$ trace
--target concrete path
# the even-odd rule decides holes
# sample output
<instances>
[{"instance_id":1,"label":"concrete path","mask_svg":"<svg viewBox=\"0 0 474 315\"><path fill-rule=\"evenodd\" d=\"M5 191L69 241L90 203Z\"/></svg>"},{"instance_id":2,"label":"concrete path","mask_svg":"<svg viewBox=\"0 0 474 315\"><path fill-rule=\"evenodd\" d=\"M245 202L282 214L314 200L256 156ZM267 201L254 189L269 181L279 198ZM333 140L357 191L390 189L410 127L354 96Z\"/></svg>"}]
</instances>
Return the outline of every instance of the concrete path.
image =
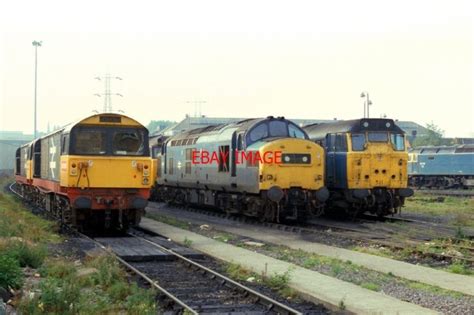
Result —
<instances>
[{"instance_id":1,"label":"concrete path","mask_svg":"<svg viewBox=\"0 0 474 315\"><path fill-rule=\"evenodd\" d=\"M197 214L200 224L210 224L219 230L238 235L251 238L278 245L282 245L294 249L300 249L307 252L338 259L345 261L349 260L355 264L365 267L369 269L385 273L391 273L399 277L432 285L442 288L463 293L469 295L474 295L474 277L456 274L418 265L412 264L383 257L326 245L305 240L300 235L259 226L246 225L242 225L236 222L223 223L218 225L211 217L209 220L201 219L202 215ZM166 211L150 209L150 213L156 213L167 214Z\"/></svg>"},{"instance_id":2,"label":"concrete path","mask_svg":"<svg viewBox=\"0 0 474 315\"><path fill-rule=\"evenodd\" d=\"M292 268L290 286L308 299L316 303L323 303L336 309L342 300L347 310L360 314L438 314L433 310L427 309L420 306L399 300L381 293L375 292L350 283L346 282L279 260L238 247L217 241L186 230L180 229L151 219L143 218L141 226L180 243L184 243L185 238L192 241L191 247L223 261L232 262L260 274L266 270L269 275L276 273L283 273Z\"/></svg>"}]
</instances>

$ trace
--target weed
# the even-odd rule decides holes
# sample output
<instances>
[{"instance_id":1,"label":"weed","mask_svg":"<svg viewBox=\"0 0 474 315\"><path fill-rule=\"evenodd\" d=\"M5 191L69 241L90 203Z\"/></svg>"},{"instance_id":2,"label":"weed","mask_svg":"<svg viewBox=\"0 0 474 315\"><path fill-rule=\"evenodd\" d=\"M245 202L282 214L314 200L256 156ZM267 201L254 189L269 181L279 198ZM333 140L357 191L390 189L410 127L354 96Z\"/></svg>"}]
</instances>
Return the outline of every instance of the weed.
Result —
<instances>
[{"instance_id":1,"label":"weed","mask_svg":"<svg viewBox=\"0 0 474 315\"><path fill-rule=\"evenodd\" d=\"M264 283L268 285L271 288L278 291L282 290L287 288L291 277L290 276L291 270L288 270L281 274L276 273L269 277L265 277L264 279Z\"/></svg>"},{"instance_id":2,"label":"weed","mask_svg":"<svg viewBox=\"0 0 474 315\"><path fill-rule=\"evenodd\" d=\"M370 282L363 282L365 283L361 283L360 286L366 289L368 289L374 291L378 291L380 290L380 286L377 284Z\"/></svg>"},{"instance_id":3,"label":"weed","mask_svg":"<svg viewBox=\"0 0 474 315\"><path fill-rule=\"evenodd\" d=\"M128 314L134 315L151 314L156 314L156 306L154 302L154 298L156 294L155 292L151 290L147 291L140 288L134 283L130 288L130 294L126 299L125 306Z\"/></svg>"},{"instance_id":4,"label":"weed","mask_svg":"<svg viewBox=\"0 0 474 315\"><path fill-rule=\"evenodd\" d=\"M18 261L13 258L3 254L0 257L0 287L6 289L10 287L17 289L21 287L23 283L23 276L22 271L19 265Z\"/></svg>"},{"instance_id":5,"label":"weed","mask_svg":"<svg viewBox=\"0 0 474 315\"><path fill-rule=\"evenodd\" d=\"M338 307L341 311L346 310L346 306L344 302L344 298L340 300L338 306Z\"/></svg>"},{"instance_id":6,"label":"weed","mask_svg":"<svg viewBox=\"0 0 474 315\"><path fill-rule=\"evenodd\" d=\"M31 309L31 305L36 305L41 309L42 313L51 314L77 314L77 308L80 295L80 288L73 282L62 279L49 278L42 281L39 286L42 294L34 296L31 300L27 300L20 304L20 310L26 313L26 309Z\"/></svg>"},{"instance_id":7,"label":"weed","mask_svg":"<svg viewBox=\"0 0 474 315\"><path fill-rule=\"evenodd\" d=\"M28 266L34 268L38 268L42 264L47 253L46 249L40 245L27 245L26 242L16 241L10 243L5 250L5 253L18 261L21 267L25 267Z\"/></svg>"},{"instance_id":8,"label":"weed","mask_svg":"<svg viewBox=\"0 0 474 315\"><path fill-rule=\"evenodd\" d=\"M321 261L317 258L313 256L306 258L303 262L303 267L311 269L312 268L321 264Z\"/></svg>"},{"instance_id":9,"label":"weed","mask_svg":"<svg viewBox=\"0 0 474 315\"><path fill-rule=\"evenodd\" d=\"M242 268L239 264L229 263L226 268L226 272L231 278L236 280L239 281L246 281L253 274L249 270Z\"/></svg>"},{"instance_id":10,"label":"weed","mask_svg":"<svg viewBox=\"0 0 474 315\"><path fill-rule=\"evenodd\" d=\"M448 270L453 273L460 274L469 275L473 274L473 270L464 264L459 262L455 262L448 267Z\"/></svg>"},{"instance_id":11,"label":"weed","mask_svg":"<svg viewBox=\"0 0 474 315\"><path fill-rule=\"evenodd\" d=\"M43 265L40 269L40 274L45 277L58 278L64 278L69 277L75 274L76 270L74 266L71 262L63 260L55 259L48 259Z\"/></svg>"},{"instance_id":12,"label":"weed","mask_svg":"<svg viewBox=\"0 0 474 315\"><path fill-rule=\"evenodd\" d=\"M466 235L463 230L460 226L458 226L455 233L455 237L461 239L467 238L466 237Z\"/></svg>"},{"instance_id":13,"label":"weed","mask_svg":"<svg viewBox=\"0 0 474 315\"><path fill-rule=\"evenodd\" d=\"M331 266L331 271L332 275L337 277L343 270L343 267L338 263L333 263Z\"/></svg>"},{"instance_id":14,"label":"weed","mask_svg":"<svg viewBox=\"0 0 474 315\"><path fill-rule=\"evenodd\" d=\"M90 278L93 282L93 284L101 286L105 290L107 289L121 279L123 279L125 274L123 270L120 267L118 263L113 256L109 255L101 255L87 262L85 266L95 268L99 271L92 274Z\"/></svg>"},{"instance_id":15,"label":"weed","mask_svg":"<svg viewBox=\"0 0 474 315\"><path fill-rule=\"evenodd\" d=\"M193 242L193 241L189 239L186 237L185 237L183 242L184 246L188 247L192 247L191 246Z\"/></svg>"},{"instance_id":16,"label":"weed","mask_svg":"<svg viewBox=\"0 0 474 315\"><path fill-rule=\"evenodd\" d=\"M221 242L225 242L226 243L235 239L236 237L233 235L227 233L223 233L215 236L212 238L214 239Z\"/></svg>"}]
</instances>

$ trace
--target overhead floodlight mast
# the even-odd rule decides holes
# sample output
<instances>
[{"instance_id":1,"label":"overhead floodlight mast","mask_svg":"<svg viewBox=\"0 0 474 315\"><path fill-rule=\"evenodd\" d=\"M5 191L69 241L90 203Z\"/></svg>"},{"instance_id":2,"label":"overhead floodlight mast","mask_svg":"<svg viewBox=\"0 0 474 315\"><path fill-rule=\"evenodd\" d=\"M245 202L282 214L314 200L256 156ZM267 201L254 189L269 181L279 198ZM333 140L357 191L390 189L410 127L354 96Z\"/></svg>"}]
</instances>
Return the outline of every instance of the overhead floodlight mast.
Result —
<instances>
[{"instance_id":1,"label":"overhead floodlight mast","mask_svg":"<svg viewBox=\"0 0 474 315\"><path fill-rule=\"evenodd\" d=\"M36 140L37 134L37 48L42 46L42 41L33 41L32 44L35 48L35 69L34 88L34 137Z\"/></svg>"},{"instance_id":2,"label":"overhead floodlight mast","mask_svg":"<svg viewBox=\"0 0 474 315\"><path fill-rule=\"evenodd\" d=\"M373 104L372 103L369 98L369 93L367 91L363 91L360 96L362 98L366 98L366 100L364 102L364 118L370 118L369 111L369 106Z\"/></svg>"}]
</instances>

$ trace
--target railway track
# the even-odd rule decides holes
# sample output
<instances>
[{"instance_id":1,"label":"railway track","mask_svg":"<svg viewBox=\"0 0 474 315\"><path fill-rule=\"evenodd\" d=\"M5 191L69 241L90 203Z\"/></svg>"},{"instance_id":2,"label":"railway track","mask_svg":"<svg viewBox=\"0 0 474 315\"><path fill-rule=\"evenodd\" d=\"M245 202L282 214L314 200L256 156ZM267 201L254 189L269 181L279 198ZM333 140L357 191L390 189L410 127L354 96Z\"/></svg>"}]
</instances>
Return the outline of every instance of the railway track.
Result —
<instances>
[{"instance_id":1,"label":"railway track","mask_svg":"<svg viewBox=\"0 0 474 315\"><path fill-rule=\"evenodd\" d=\"M459 190L449 189L420 189L415 189L415 194L418 193L428 194L433 195L450 196L463 197L474 197L474 189Z\"/></svg>"},{"instance_id":2,"label":"railway track","mask_svg":"<svg viewBox=\"0 0 474 315\"><path fill-rule=\"evenodd\" d=\"M226 214L204 209L190 208L179 208L179 209L221 219L234 221L255 226L261 226L287 232L301 234L312 234L318 236L326 237L329 235L340 240L345 239L351 241L354 245L362 243L369 245L382 246L396 250L403 250L409 247L414 255L422 257L429 257L438 261L450 261L448 262L460 261L470 265L474 265L474 244L473 240L458 239L452 235L447 227L437 223L393 217L381 218L370 216L363 216L361 221L335 221L330 219L320 218L309 221L304 225L289 225L285 224L260 222L257 220L250 218ZM405 229L412 230L414 235L404 241L400 241L399 237L395 237L398 229L403 226L389 226L382 224L378 224L389 221L410 224ZM426 250L424 245L428 243L433 239L439 239L441 235L445 235L446 244L436 244L439 250L434 251ZM445 234L438 233L428 238L428 234L424 234L428 228ZM152 204L151 208L160 209ZM423 232L418 236L416 232ZM449 249L457 249L455 252ZM455 244L462 243L462 245Z\"/></svg>"},{"instance_id":3,"label":"railway track","mask_svg":"<svg viewBox=\"0 0 474 315\"><path fill-rule=\"evenodd\" d=\"M302 314L300 311L281 303L270 297L241 284L213 270L194 260L188 258L169 247L178 246L161 238L162 242L157 242L157 237L143 231L136 231L125 236L106 238L90 236L65 227L71 232L87 240L108 253L114 256L124 268L138 277L151 288L155 289L158 293L160 302L164 309L165 314L265 314ZM118 249L124 250L124 245L131 240L138 241L134 245L132 250L136 253L143 249L146 255L138 255L138 261L132 257L124 255L114 250L114 244L121 244ZM22 195L16 192L14 183L9 186L10 191L22 199ZM161 258L156 259L157 254L150 250L150 246L157 249ZM164 247L163 243L170 243Z\"/></svg>"},{"instance_id":4,"label":"railway track","mask_svg":"<svg viewBox=\"0 0 474 315\"><path fill-rule=\"evenodd\" d=\"M186 311L193 314L303 314L298 311L235 281L203 265L157 243L153 240L144 235L140 236L135 234L129 234L126 238L133 238L144 244L151 245L169 257L156 261L143 261L143 257L137 262L131 262L121 258L117 253L113 253L124 267L143 278L148 284L160 293L161 304L165 306L165 311L176 312L180 313ZM88 236L82 235L105 250L110 247L114 251L113 242L106 242ZM114 242L123 243L124 238L115 238Z\"/></svg>"}]
</instances>

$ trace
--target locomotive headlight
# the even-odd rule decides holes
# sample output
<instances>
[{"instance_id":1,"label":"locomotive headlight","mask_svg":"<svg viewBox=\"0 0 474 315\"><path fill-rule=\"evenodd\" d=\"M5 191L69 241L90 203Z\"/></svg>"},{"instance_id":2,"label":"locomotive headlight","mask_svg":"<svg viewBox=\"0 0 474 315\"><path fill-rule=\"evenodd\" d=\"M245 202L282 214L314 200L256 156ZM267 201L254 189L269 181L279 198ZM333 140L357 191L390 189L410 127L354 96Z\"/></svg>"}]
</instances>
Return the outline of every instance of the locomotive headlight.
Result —
<instances>
[{"instance_id":1,"label":"locomotive headlight","mask_svg":"<svg viewBox=\"0 0 474 315\"><path fill-rule=\"evenodd\" d=\"M288 155L284 157L284 161L286 162L290 162L290 158Z\"/></svg>"},{"instance_id":2,"label":"locomotive headlight","mask_svg":"<svg viewBox=\"0 0 474 315\"><path fill-rule=\"evenodd\" d=\"M149 183L149 179L146 177L145 176L142 180L142 184L144 185L148 185Z\"/></svg>"},{"instance_id":3,"label":"locomotive headlight","mask_svg":"<svg viewBox=\"0 0 474 315\"><path fill-rule=\"evenodd\" d=\"M76 163L72 163L71 166L70 171L70 175L73 176L77 176L77 167Z\"/></svg>"},{"instance_id":4,"label":"locomotive headlight","mask_svg":"<svg viewBox=\"0 0 474 315\"><path fill-rule=\"evenodd\" d=\"M307 156L303 156L302 159L302 160L304 163L308 162L308 157Z\"/></svg>"},{"instance_id":5,"label":"locomotive headlight","mask_svg":"<svg viewBox=\"0 0 474 315\"><path fill-rule=\"evenodd\" d=\"M267 181L268 180L272 180L273 179L273 175L270 174L266 176Z\"/></svg>"}]
</instances>

